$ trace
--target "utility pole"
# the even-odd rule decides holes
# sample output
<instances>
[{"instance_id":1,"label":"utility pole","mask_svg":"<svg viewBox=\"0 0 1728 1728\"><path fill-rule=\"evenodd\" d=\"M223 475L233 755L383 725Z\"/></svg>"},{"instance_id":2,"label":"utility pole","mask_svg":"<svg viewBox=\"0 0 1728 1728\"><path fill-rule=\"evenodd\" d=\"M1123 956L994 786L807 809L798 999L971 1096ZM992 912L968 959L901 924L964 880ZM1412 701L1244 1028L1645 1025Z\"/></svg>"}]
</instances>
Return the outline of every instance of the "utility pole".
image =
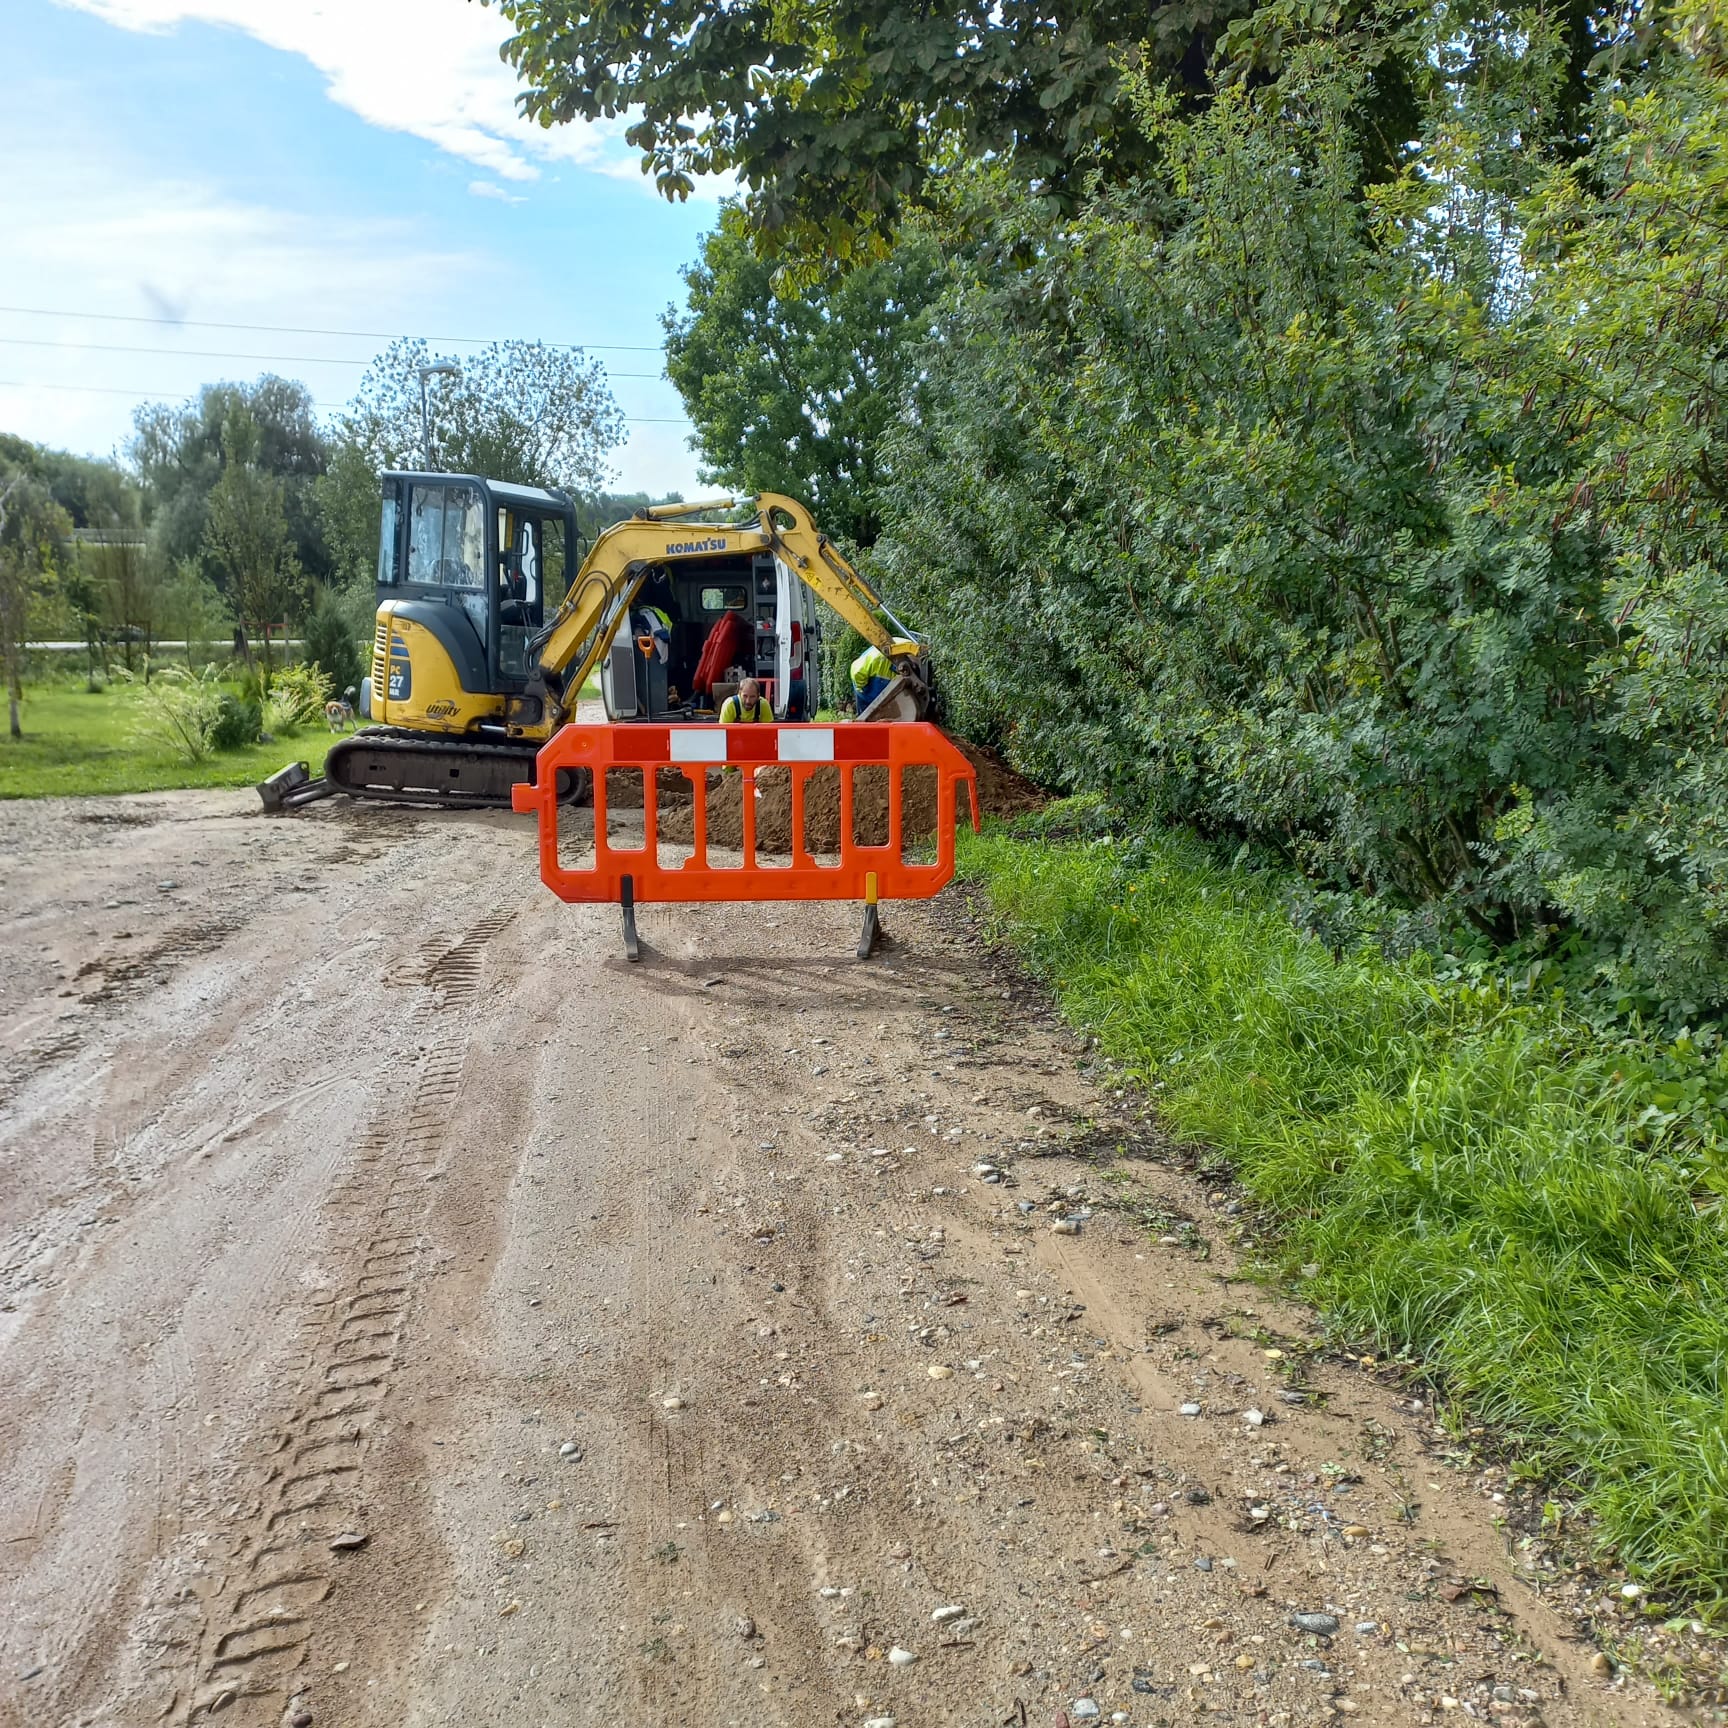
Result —
<instances>
[{"instance_id":1,"label":"utility pole","mask_svg":"<svg viewBox=\"0 0 1728 1728\"><path fill-rule=\"evenodd\" d=\"M421 365L415 368L419 383L422 445L423 470L430 472L432 468L428 406L427 379L434 376L460 377L460 369L455 363L446 361Z\"/></svg>"}]
</instances>

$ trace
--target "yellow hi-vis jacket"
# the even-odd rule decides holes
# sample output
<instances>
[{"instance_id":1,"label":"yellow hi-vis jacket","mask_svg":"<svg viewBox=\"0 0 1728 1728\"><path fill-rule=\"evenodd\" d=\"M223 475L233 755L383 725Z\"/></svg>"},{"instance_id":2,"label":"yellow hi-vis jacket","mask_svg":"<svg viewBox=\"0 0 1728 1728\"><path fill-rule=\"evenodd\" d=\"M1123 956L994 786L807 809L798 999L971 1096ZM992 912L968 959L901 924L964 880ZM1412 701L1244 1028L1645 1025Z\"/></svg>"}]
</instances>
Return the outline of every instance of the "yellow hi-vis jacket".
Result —
<instances>
[{"instance_id":1,"label":"yellow hi-vis jacket","mask_svg":"<svg viewBox=\"0 0 1728 1728\"><path fill-rule=\"evenodd\" d=\"M774 717L771 705L766 698L759 698L754 713L743 713L739 698L735 695L726 698L719 712L720 724L745 723L771 723Z\"/></svg>"},{"instance_id":2,"label":"yellow hi-vis jacket","mask_svg":"<svg viewBox=\"0 0 1728 1728\"><path fill-rule=\"evenodd\" d=\"M888 657L878 648L872 645L867 647L852 663L850 669L851 681L858 692L862 692L872 677L888 679L893 677L893 667Z\"/></svg>"}]
</instances>

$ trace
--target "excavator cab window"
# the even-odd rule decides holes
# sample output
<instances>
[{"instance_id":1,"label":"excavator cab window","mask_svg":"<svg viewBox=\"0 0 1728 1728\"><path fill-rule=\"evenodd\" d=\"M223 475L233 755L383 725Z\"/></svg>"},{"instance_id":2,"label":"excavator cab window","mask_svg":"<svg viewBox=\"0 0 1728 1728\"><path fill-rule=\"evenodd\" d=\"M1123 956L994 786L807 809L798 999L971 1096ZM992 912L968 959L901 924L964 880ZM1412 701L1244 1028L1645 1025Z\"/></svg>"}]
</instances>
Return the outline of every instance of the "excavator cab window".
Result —
<instances>
[{"instance_id":1,"label":"excavator cab window","mask_svg":"<svg viewBox=\"0 0 1728 1728\"><path fill-rule=\"evenodd\" d=\"M500 506L498 513L498 667L502 677L526 680L531 668L527 642L543 626L549 607L555 607L562 598L566 525L561 516L540 517Z\"/></svg>"},{"instance_id":2,"label":"excavator cab window","mask_svg":"<svg viewBox=\"0 0 1728 1728\"><path fill-rule=\"evenodd\" d=\"M397 560L400 504L399 489L395 483L386 483L382 498L381 522L377 572L377 581L380 586L393 586L398 580Z\"/></svg>"},{"instance_id":3,"label":"excavator cab window","mask_svg":"<svg viewBox=\"0 0 1728 1728\"><path fill-rule=\"evenodd\" d=\"M485 513L478 489L460 485L415 485L412 492L407 577L409 583L475 591L483 588L485 557Z\"/></svg>"}]
</instances>

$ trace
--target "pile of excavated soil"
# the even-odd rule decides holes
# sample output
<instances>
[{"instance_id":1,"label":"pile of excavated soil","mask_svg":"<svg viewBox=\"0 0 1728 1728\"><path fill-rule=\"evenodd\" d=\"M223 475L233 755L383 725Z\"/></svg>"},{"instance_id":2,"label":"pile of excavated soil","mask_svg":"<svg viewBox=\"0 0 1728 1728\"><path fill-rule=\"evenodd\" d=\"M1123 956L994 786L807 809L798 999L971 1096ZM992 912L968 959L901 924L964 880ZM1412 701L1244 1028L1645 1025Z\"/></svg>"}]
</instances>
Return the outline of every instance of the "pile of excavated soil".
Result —
<instances>
[{"instance_id":1,"label":"pile of excavated soil","mask_svg":"<svg viewBox=\"0 0 1728 1728\"><path fill-rule=\"evenodd\" d=\"M642 769L612 768L607 771L606 798L609 810L639 809L644 806ZM679 804L688 805L693 801L692 786L682 769L662 766L657 772L657 798L660 809Z\"/></svg>"},{"instance_id":2,"label":"pile of excavated soil","mask_svg":"<svg viewBox=\"0 0 1728 1728\"><path fill-rule=\"evenodd\" d=\"M1042 806L1046 795L988 751L954 739L976 770L980 815L1009 816ZM790 771L778 765L756 770L756 845L759 852L789 855L792 849L792 800ZM804 794L805 845L811 853L837 853L841 842L841 788L839 768L823 766L807 775ZM882 766L861 766L853 772L853 843L883 846L889 839L889 770ZM707 837L710 845L729 848L742 847L742 776L711 771L707 778ZM938 776L933 768L910 768L903 772L901 792L902 839L906 842L928 840L936 834L938 811ZM693 807L686 796L677 806L663 796L659 832L662 839L677 844L693 843ZM963 789L956 816L966 822L970 813Z\"/></svg>"}]
</instances>

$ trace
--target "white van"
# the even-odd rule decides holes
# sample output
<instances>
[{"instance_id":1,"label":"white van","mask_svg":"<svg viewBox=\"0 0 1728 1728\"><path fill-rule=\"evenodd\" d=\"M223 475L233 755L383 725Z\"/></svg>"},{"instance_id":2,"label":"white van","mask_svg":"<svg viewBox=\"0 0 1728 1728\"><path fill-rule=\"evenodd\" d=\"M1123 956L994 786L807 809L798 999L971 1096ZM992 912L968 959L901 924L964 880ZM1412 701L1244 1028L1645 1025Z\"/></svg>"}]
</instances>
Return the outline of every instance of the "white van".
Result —
<instances>
[{"instance_id":1,"label":"white van","mask_svg":"<svg viewBox=\"0 0 1728 1728\"><path fill-rule=\"evenodd\" d=\"M818 605L816 596L785 563L767 551L751 555L724 554L704 563L682 560L644 585L631 618L623 619L599 671L606 714L611 721L712 719L741 676L757 677L779 720L811 720L821 705ZM693 684L711 631L727 613L741 613L748 627L742 647L712 691L696 691ZM642 608L655 608L669 617L665 659L653 639L645 656L638 641L637 620Z\"/></svg>"}]
</instances>

